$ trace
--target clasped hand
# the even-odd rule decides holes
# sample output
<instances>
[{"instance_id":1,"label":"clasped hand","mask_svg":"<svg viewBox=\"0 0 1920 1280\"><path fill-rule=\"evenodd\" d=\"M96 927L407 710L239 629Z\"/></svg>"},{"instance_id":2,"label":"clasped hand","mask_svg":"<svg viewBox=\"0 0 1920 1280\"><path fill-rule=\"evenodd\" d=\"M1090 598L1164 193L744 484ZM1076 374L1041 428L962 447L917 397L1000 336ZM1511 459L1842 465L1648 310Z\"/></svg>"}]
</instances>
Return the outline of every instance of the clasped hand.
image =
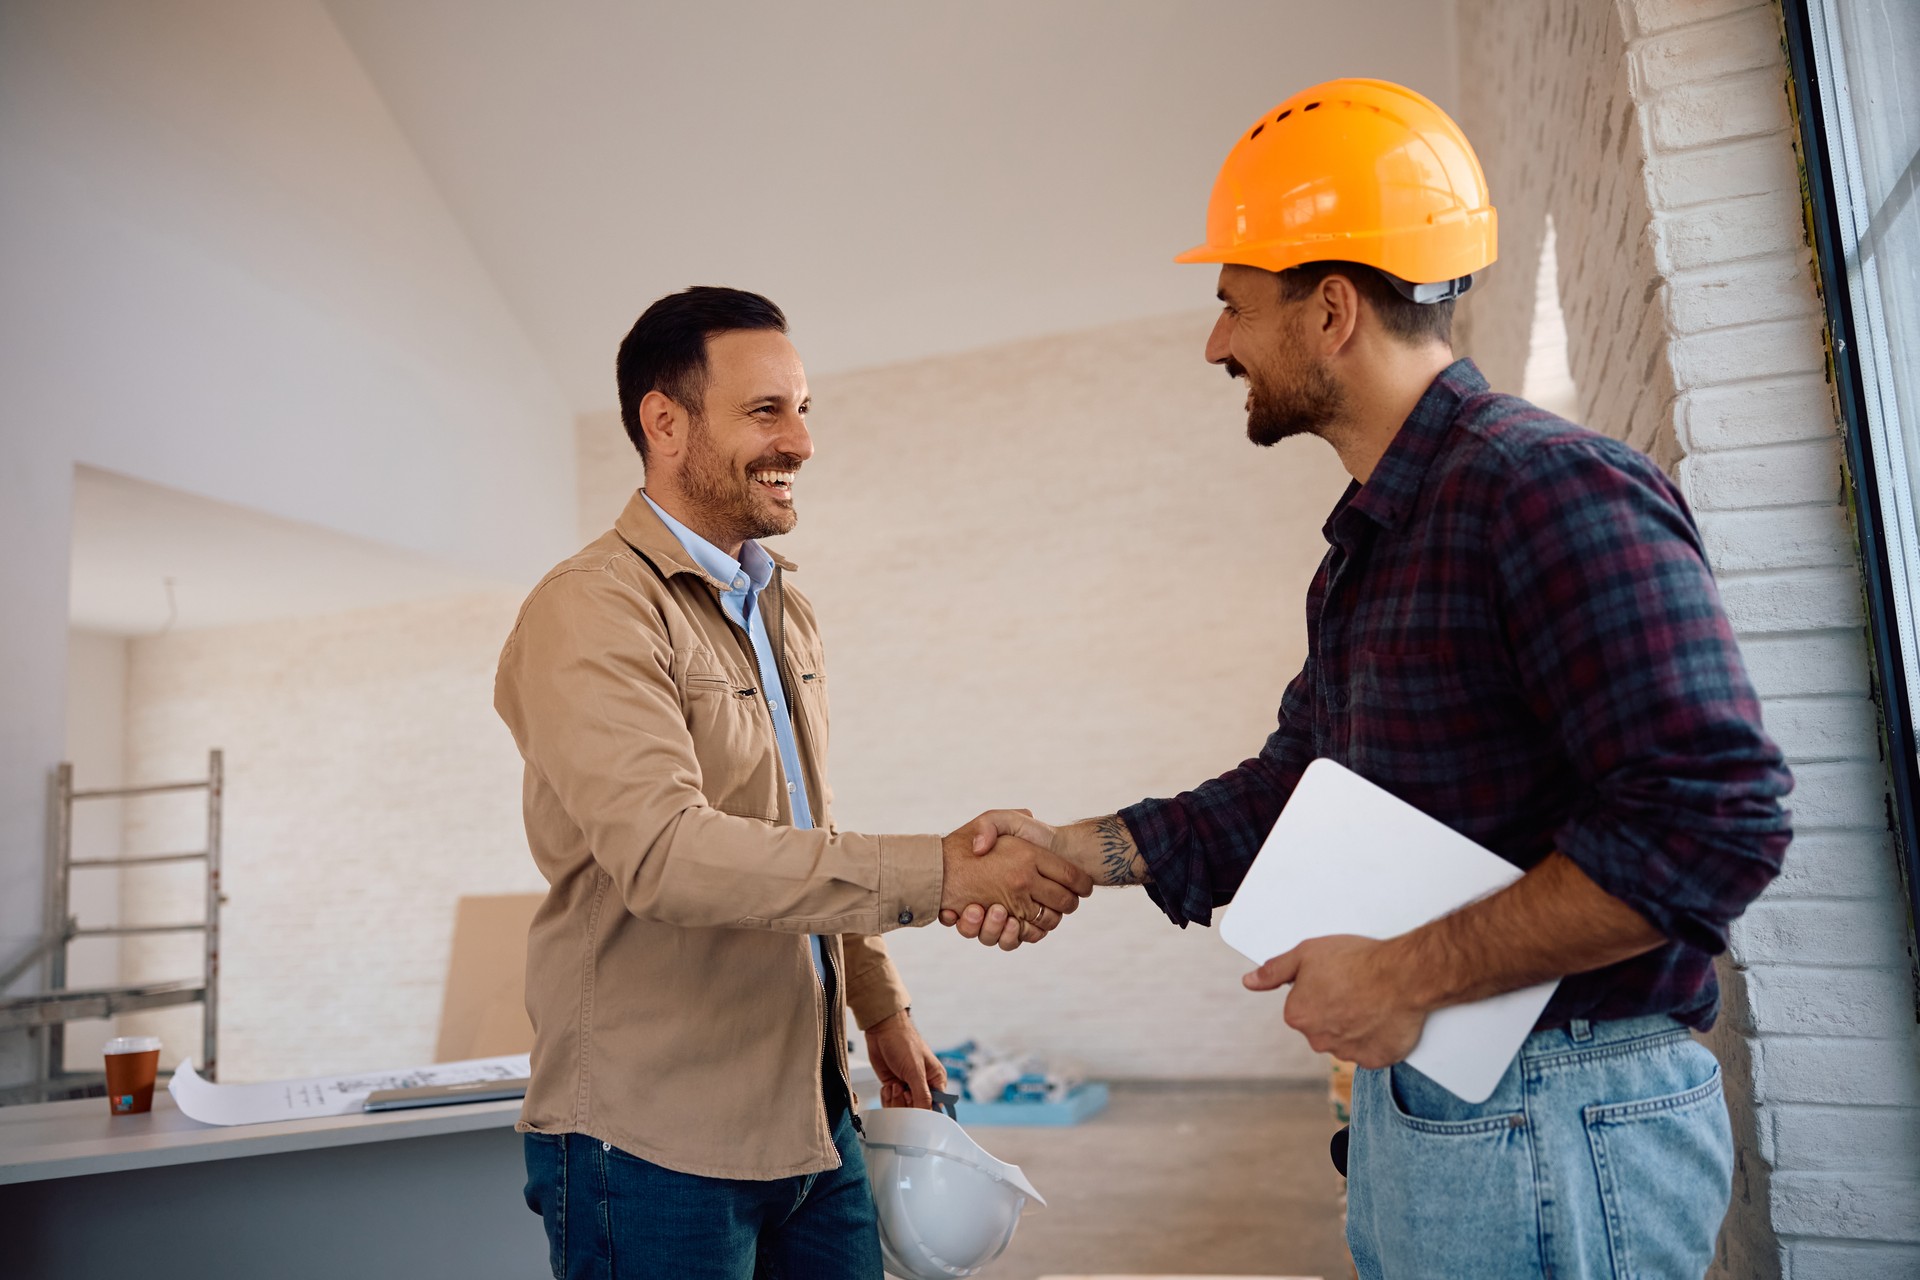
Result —
<instances>
[{"instance_id":1,"label":"clasped hand","mask_svg":"<svg viewBox=\"0 0 1920 1280\"><path fill-rule=\"evenodd\" d=\"M995 810L984 813L946 838L947 878L943 886L940 920L966 937L1010 952L1023 943L1042 940L1093 891L1093 876L1057 852L1057 829L1035 819L1028 810ZM1000 857L1010 854L1015 858L1012 870L1030 866L1029 878L1010 892L983 892L972 888Z\"/></svg>"}]
</instances>

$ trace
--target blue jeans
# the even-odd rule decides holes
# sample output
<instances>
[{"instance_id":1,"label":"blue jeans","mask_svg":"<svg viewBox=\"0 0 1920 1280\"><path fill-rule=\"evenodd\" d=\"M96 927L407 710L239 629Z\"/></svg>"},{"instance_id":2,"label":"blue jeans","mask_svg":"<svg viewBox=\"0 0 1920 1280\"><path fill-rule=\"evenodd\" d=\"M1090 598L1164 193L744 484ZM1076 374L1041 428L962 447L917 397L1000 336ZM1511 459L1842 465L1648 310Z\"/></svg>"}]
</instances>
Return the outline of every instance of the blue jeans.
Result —
<instances>
[{"instance_id":1,"label":"blue jeans","mask_svg":"<svg viewBox=\"0 0 1920 1280\"><path fill-rule=\"evenodd\" d=\"M543 1218L549 1242L550 1264L555 1280L637 1280L662 1276L682 1280L883 1280L876 1219L863 1157L847 1109L840 1107L833 1127L842 1167L817 1174L758 1181L708 1178L669 1170L582 1134L525 1134L526 1204Z\"/></svg>"},{"instance_id":2,"label":"blue jeans","mask_svg":"<svg viewBox=\"0 0 1920 1280\"><path fill-rule=\"evenodd\" d=\"M1732 1143L1718 1063L1680 1024L1662 1016L1589 1024L1532 1034L1488 1101L1468 1105L1405 1064L1355 1074L1349 1159L1349 1243L1361 1280L1428 1280L1434 1278L1593 1280L1699 1280L1708 1267L1731 1193Z\"/></svg>"}]
</instances>

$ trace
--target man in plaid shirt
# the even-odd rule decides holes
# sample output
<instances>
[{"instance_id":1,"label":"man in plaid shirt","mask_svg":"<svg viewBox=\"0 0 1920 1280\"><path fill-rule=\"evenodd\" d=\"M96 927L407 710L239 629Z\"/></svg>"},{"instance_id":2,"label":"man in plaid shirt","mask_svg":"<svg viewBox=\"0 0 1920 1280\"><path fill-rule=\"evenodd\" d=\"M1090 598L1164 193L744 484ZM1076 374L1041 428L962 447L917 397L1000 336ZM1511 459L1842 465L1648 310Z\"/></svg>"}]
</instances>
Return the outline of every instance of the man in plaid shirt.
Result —
<instances>
[{"instance_id":1,"label":"man in plaid shirt","mask_svg":"<svg viewBox=\"0 0 1920 1280\"><path fill-rule=\"evenodd\" d=\"M1354 480L1323 525L1329 549L1307 593L1308 654L1260 754L1194 790L1057 830L1013 810L992 815L1001 830L1053 847L1109 884L1141 884L1175 924L1202 923L1231 898L1310 760L1336 760L1524 869L1511 887L1397 938L1314 938L1245 976L1252 991L1286 988L1284 1016L1316 1049L1358 1062L1351 1130L1349 1244L1362 1277L1697 1276L1706 1270L1729 1198L1732 1149L1717 1062L1688 1032L1711 1026L1719 1003L1712 957L1726 948L1728 927L1778 871L1791 833L1780 803L1792 780L1767 734L1691 518L1675 486L1642 454L1500 393L1450 347L1452 300L1493 257L1493 214L1472 148L1436 106L1397 86L1345 80L1299 94L1241 138L1215 187L1208 242L1182 259L1219 263L1222 309L1205 356L1248 384L1248 436L1262 446L1304 432L1331 443ZM1491 1098L1468 1105L1404 1063L1431 1011L1555 979L1559 989ZM986 942L1017 943L999 910L968 909L953 922ZM1411 157L1441 163L1403 191L1391 179ZM1296 194L1333 190L1322 208ZM1329 260L1330 242L1361 260Z\"/></svg>"}]
</instances>

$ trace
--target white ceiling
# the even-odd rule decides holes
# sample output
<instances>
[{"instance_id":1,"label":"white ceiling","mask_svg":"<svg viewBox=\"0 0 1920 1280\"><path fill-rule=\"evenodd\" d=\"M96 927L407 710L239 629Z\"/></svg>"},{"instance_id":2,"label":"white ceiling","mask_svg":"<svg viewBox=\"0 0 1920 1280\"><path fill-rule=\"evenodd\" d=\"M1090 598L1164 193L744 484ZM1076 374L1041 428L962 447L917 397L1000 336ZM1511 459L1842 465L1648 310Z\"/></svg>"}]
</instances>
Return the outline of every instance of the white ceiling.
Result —
<instances>
[{"instance_id":1,"label":"white ceiling","mask_svg":"<svg viewBox=\"0 0 1920 1280\"><path fill-rule=\"evenodd\" d=\"M1452 0L1008 0L644 3L633 0L325 0L343 32L577 411L613 406L612 353L635 316L651 299L691 283L726 283L766 292L790 312L796 339L814 372L860 367L1191 308L1211 299L1212 276L1168 259L1200 236L1211 176L1239 130L1288 93L1334 75L1396 78L1452 106L1454 69Z\"/></svg>"},{"instance_id":2,"label":"white ceiling","mask_svg":"<svg viewBox=\"0 0 1920 1280\"><path fill-rule=\"evenodd\" d=\"M518 585L477 576L395 548L90 468L75 470L69 625L79 630L136 636L321 614Z\"/></svg>"}]
</instances>

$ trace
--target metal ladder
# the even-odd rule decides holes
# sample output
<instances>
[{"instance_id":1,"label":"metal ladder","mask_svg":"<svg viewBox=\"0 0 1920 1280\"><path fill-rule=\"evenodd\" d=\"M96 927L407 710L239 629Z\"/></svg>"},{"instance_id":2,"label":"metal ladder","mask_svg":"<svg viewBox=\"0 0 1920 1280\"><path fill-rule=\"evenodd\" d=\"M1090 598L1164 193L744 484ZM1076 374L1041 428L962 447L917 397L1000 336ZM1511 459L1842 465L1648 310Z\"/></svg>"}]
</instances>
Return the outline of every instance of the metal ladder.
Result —
<instances>
[{"instance_id":1,"label":"metal ladder","mask_svg":"<svg viewBox=\"0 0 1920 1280\"><path fill-rule=\"evenodd\" d=\"M0 1030L40 1030L36 1079L32 1084L0 1092L0 1103L98 1095L104 1092L103 1071L66 1071L64 1061L65 1023L76 1020L112 1017L122 1013L195 1004L202 1005L202 1043L195 1067L205 1079L214 1079L217 1066L217 1035L223 754L216 748L209 753L206 779L130 787L76 790L71 762L60 763L55 778L55 826L43 938L0 977L0 991L7 988L43 957L48 959L46 989L34 995L0 998ZM204 860L206 872L204 920L171 924L83 927L70 910L71 873L76 869L146 866ZM204 850L107 858L73 858L73 806L78 801L128 798L200 790L207 792L207 836ZM67 989L68 946L78 938L204 933L203 970L200 978L95 988Z\"/></svg>"}]
</instances>

